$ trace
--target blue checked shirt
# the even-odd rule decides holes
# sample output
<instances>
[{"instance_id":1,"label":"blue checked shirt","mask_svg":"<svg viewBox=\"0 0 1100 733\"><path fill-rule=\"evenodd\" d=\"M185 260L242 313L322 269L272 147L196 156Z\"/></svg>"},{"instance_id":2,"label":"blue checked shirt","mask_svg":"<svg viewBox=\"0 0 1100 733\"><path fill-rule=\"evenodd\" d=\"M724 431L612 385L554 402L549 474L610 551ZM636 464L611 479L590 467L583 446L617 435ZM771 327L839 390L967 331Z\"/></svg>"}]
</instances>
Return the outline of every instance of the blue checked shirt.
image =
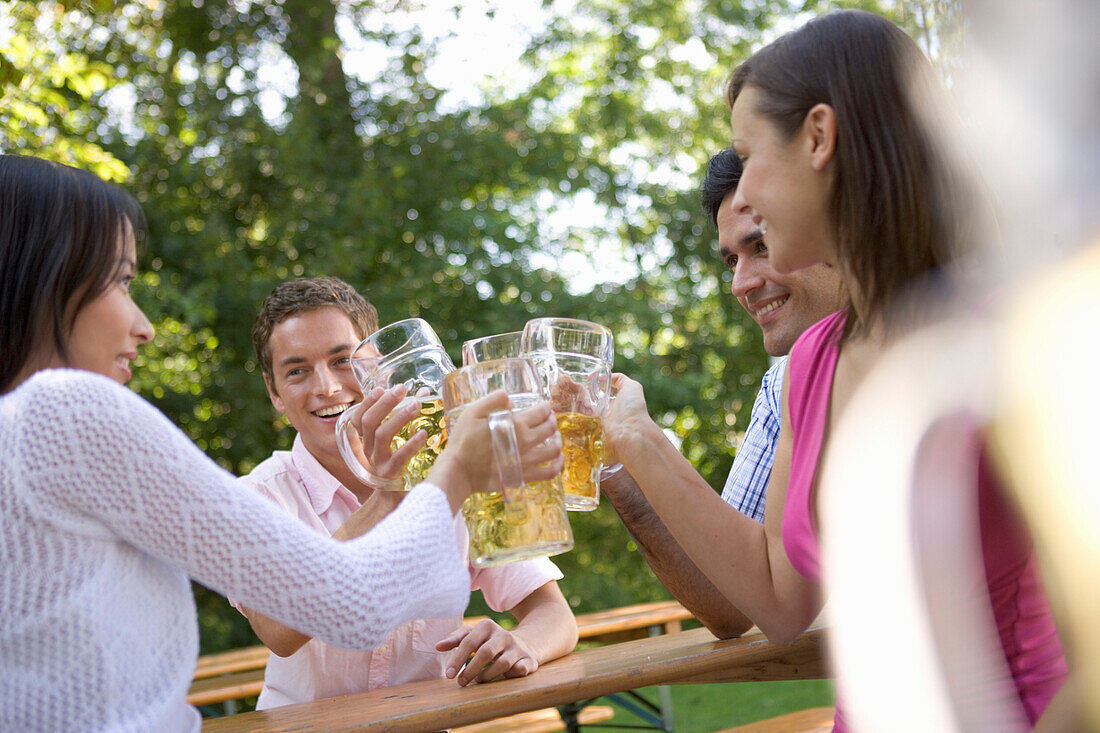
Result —
<instances>
[{"instance_id":1,"label":"blue checked shirt","mask_svg":"<svg viewBox=\"0 0 1100 733\"><path fill-rule=\"evenodd\" d=\"M781 425L781 407L783 378L788 357L782 357L765 374L751 412L750 420L741 444L737 452L722 494L722 499L747 516L759 522L764 522L766 493Z\"/></svg>"}]
</instances>

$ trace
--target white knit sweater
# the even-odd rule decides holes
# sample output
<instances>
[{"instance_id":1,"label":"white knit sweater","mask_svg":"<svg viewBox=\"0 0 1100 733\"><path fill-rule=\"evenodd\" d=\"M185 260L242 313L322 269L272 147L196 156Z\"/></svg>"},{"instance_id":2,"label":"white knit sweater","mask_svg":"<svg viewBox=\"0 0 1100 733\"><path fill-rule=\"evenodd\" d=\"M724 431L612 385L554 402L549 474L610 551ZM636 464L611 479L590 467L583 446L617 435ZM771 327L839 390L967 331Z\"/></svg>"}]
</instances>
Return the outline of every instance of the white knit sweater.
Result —
<instances>
[{"instance_id":1,"label":"white knit sweater","mask_svg":"<svg viewBox=\"0 0 1100 733\"><path fill-rule=\"evenodd\" d=\"M263 613L332 644L365 650L376 647L390 630L411 619L461 615L469 598L469 574L458 554L453 518L443 492L427 484L417 488L388 518L363 537L343 544L322 536L236 484L233 477L210 460L160 412L132 392L99 375L71 370L42 371L0 399L0 731L198 731L199 715L184 701L198 653L196 615L188 576Z\"/></svg>"}]
</instances>

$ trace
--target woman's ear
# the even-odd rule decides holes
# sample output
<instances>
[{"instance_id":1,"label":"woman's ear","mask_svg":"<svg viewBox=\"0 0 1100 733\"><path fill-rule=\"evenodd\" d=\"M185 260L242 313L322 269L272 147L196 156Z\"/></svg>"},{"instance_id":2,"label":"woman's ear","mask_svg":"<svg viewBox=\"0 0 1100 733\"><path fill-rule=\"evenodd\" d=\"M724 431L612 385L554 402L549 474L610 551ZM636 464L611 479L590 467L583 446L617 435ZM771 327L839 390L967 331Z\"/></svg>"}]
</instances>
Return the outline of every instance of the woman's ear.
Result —
<instances>
[{"instance_id":1,"label":"woman's ear","mask_svg":"<svg viewBox=\"0 0 1100 733\"><path fill-rule=\"evenodd\" d=\"M803 131L806 135L809 145L810 162L814 170L820 171L825 169L831 160L836 149L837 136L836 115L833 107L820 102L810 109L803 123Z\"/></svg>"}]
</instances>

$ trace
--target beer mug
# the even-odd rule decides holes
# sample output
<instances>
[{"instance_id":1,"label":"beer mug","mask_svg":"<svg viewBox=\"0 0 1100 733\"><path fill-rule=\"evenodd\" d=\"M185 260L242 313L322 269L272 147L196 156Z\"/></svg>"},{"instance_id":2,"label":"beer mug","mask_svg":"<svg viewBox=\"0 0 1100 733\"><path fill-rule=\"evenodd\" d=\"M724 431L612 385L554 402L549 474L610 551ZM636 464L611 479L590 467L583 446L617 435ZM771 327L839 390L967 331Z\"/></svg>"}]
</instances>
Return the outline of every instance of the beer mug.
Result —
<instances>
[{"instance_id":1,"label":"beer mug","mask_svg":"<svg viewBox=\"0 0 1100 733\"><path fill-rule=\"evenodd\" d=\"M565 461L562 474L567 509L574 511L592 511L599 504L599 480L604 454L603 420L609 405L614 347L611 331L600 324L575 319L539 318L527 322L521 337L521 349L523 356L531 360L548 392L562 438Z\"/></svg>"},{"instance_id":2,"label":"beer mug","mask_svg":"<svg viewBox=\"0 0 1100 733\"><path fill-rule=\"evenodd\" d=\"M522 356L521 338L522 331L514 331L468 340L462 344L462 366L470 366L484 361L507 358L517 358Z\"/></svg>"},{"instance_id":3,"label":"beer mug","mask_svg":"<svg viewBox=\"0 0 1100 733\"><path fill-rule=\"evenodd\" d=\"M479 568L561 553L573 548L574 541L564 504L564 496L560 477L528 483L523 479L511 410L490 414L489 425L494 457L497 463L499 480L494 486L478 487L464 502L462 510L469 537L471 566ZM547 397L532 364L528 360L513 358L487 361L458 369L444 377L443 392L447 420L454 424L468 404L500 389L507 393L514 409L523 409L545 401Z\"/></svg>"},{"instance_id":4,"label":"beer mug","mask_svg":"<svg viewBox=\"0 0 1100 733\"><path fill-rule=\"evenodd\" d=\"M384 326L364 339L352 354L351 363L354 374L365 395L376 387L390 388L403 383L407 389L407 399L420 402L420 412L394 437L391 447L396 451L419 430L427 432L427 441L404 468L402 485L396 487L371 474L361 463L351 445L347 432L349 426L354 427L353 418L359 418L362 402L343 412L336 424L337 443L342 456L355 475L368 486L396 490L408 490L424 479L446 443L446 429L441 391L444 377L456 369L431 326L423 319L411 318Z\"/></svg>"}]
</instances>

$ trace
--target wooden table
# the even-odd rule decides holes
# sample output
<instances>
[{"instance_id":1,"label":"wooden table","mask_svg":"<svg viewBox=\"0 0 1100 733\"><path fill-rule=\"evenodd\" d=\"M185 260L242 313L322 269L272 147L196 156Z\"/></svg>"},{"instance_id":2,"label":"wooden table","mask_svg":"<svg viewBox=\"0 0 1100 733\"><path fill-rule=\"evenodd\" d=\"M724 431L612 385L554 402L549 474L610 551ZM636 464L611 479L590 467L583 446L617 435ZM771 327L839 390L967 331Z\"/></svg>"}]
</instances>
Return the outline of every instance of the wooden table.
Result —
<instances>
[{"instance_id":1,"label":"wooden table","mask_svg":"<svg viewBox=\"0 0 1100 733\"><path fill-rule=\"evenodd\" d=\"M758 631L734 640L720 641L703 628L578 651L547 664L530 676L461 688L448 679L435 679L204 721L204 733L355 731L382 731L418 733L449 728L536 709L593 699L607 694L661 684L809 679L826 677L822 626L816 625L788 646L773 646Z\"/></svg>"},{"instance_id":2,"label":"wooden table","mask_svg":"<svg viewBox=\"0 0 1100 733\"><path fill-rule=\"evenodd\" d=\"M204 655L199 658L187 700L190 704L198 706L222 703L234 707L226 712L235 712L235 701L245 697L259 695L263 686L265 671L270 652L263 644L228 651ZM692 618L691 613L675 600L668 600L627 606L576 615L579 640L610 643L681 631L681 622ZM466 617L462 623L473 626L486 617Z\"/></svg>"}]
</instances>

